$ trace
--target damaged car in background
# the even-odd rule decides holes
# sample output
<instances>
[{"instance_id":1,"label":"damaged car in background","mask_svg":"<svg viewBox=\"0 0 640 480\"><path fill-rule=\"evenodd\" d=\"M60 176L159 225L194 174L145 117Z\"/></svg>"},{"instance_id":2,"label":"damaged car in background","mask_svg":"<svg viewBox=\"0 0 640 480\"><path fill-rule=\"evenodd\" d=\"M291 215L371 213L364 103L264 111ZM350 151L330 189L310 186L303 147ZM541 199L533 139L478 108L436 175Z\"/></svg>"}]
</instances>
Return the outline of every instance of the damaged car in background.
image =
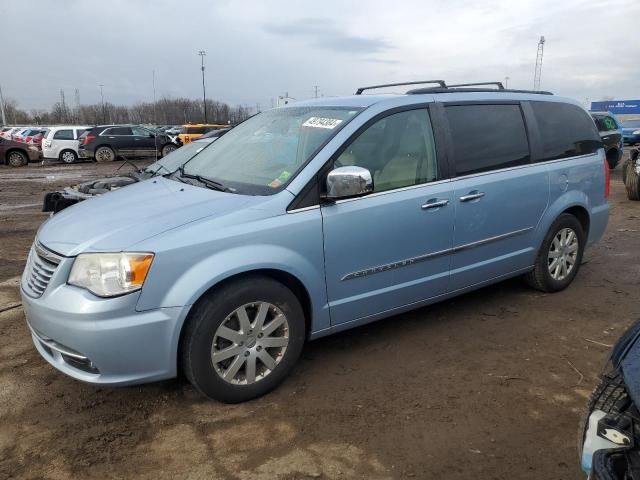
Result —
<instances>
[{"instance_id":1,"label":"damaged car in background","mask_svg":"<svg viewBox=\"0 0 640 480\"><path fill-rule=\"evenodd\" d=\"M56 213L79 202L147 179L157 175L172 173L218 138L230 130L226 129L209 133L193 142L183 146L143 169L139 169L135 164L129 161L122 164L112 176L85 182L65 188L61 191L46 193L43 204L43 212L49 212ZM133 167L130 171L121 174L117 172L126 164Z\"/></svg>"},{"instance_id":2,"label":"damaged car in background","mask_svg":"<svg viewBox=\"0 0 640 480\"><path fill-rule=\"evenodd\" d=\"M633 480L640 479L640 385L640 321L636 321L621 337L614 346L599 384L594 391L584 416L580 431L579 446L582 468L589 476L589 480Z\"/></svg>"}]
</instances>

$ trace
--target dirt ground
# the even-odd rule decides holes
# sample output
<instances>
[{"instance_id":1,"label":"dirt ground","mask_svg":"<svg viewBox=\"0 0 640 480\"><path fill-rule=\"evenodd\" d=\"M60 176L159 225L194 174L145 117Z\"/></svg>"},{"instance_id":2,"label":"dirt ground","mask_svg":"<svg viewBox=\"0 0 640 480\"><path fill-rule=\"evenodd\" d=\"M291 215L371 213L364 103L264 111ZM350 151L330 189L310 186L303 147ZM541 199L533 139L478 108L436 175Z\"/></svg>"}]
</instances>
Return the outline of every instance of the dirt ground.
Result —
<instances>
[{"instance_id":1,"label":"dirt ground","mask_svg":"<svg viewBox=\"0 0 640 480\"><path fill-rule=\"evenodd\" d=\"M74 381L50 367L34 350L21 307L3 310L19 303L19 276L38 225L46 218L39 210L44 192L88 178L111 173L119 163L0 169L0 478L287 479L522 479L582 479L576 448L577 425L584 405L613 342L633 320L640 318L640 203L627 201L618 169L613 172L610 224L603 239L586 253L585 262L574 284L564 292L548 296L528 289L517 278L436 305L309 343L293 375L274 393L249 403L231 406L204 400L184 380L120 389L97 388Z\"/></svg>"}]
</instances>

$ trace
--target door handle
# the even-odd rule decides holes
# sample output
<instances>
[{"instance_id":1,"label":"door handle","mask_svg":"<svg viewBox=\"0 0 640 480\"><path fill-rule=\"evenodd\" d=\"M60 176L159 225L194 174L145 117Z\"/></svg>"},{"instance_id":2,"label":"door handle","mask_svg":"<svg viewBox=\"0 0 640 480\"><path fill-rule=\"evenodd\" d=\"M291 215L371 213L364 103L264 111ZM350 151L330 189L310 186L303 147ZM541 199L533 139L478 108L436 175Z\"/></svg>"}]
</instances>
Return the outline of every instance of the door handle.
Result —
<instances>
[{"instance_id":1,"label":"door handle","mask_svg":"<svg viewBox=\"0 0 640 480\"><path fill-rule=\"evenodd\" d=\"M483 192L471 192L468 194L460 197L459 200L462 202L466 202L481 198L486 194Z\"/></svg>"},{"instance_id":2,"label":"door handle","mask_svg":"<svg viewBox=\"0 0 640 480\"><path fill-rule=\"evenodd\" d=\"M439 208L447 205L449 201L446 199L443 200L429 201L421 206L422 210L430 209Z\"/></svg>"}]
</instances>

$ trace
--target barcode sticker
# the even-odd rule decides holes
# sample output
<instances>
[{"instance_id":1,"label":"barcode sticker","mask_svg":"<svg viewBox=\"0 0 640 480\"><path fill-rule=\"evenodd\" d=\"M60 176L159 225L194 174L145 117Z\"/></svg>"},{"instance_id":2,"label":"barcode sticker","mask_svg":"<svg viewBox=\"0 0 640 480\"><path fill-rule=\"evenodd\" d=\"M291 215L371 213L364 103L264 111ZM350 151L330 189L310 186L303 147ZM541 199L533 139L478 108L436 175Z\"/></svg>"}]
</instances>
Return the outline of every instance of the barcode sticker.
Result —
<instances>
[{"instance_id":1,"label":"barcode sticker","mask_svg":"<svg viewBox=\"0 0 640 480\"><path fill-rule=\"evenodd\" d=\"M339 125L343 121L339 119L318 117L311 117L303 123L303 127L310 127L319 128L332 129Z\"/></svg>"}]
</instances>

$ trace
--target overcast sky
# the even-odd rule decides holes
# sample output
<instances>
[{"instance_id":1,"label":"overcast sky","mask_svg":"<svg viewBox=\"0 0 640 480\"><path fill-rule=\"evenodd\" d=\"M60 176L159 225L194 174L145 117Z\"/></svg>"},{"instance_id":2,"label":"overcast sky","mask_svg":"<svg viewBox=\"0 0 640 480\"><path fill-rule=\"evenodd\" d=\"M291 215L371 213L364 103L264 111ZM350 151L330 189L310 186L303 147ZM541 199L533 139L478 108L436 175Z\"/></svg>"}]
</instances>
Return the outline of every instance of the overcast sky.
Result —
<instances>
[{"instance_id":1,"label":"overcast sky","mask_svg":"<svg viewBox=\"0 0 640 480\"><path fill-rule=\"evenodd\" d=\"M607 97L640 99L639 0L467 0L325 1L276 0L272 1L190 0L0 0L0 81L5 97L15 99L23 109L48 108L58 99L61 87L70 104L78 87L82 103L99 102L99 83L104 84L104 99L120 105L153 99L152 73L155 69L157 96L183 96L197 98L202 95L198 50L206 50L207 97L233 103L269 108L273 97L286 93L297 99L313 97L315 84L324 96L351 94L360 85L439 78L452 82L503 80L506 75L512 88L532 88L537 42L541 34L546 38L541 87L583 101Z\"/></svg>"}]
</instances>

